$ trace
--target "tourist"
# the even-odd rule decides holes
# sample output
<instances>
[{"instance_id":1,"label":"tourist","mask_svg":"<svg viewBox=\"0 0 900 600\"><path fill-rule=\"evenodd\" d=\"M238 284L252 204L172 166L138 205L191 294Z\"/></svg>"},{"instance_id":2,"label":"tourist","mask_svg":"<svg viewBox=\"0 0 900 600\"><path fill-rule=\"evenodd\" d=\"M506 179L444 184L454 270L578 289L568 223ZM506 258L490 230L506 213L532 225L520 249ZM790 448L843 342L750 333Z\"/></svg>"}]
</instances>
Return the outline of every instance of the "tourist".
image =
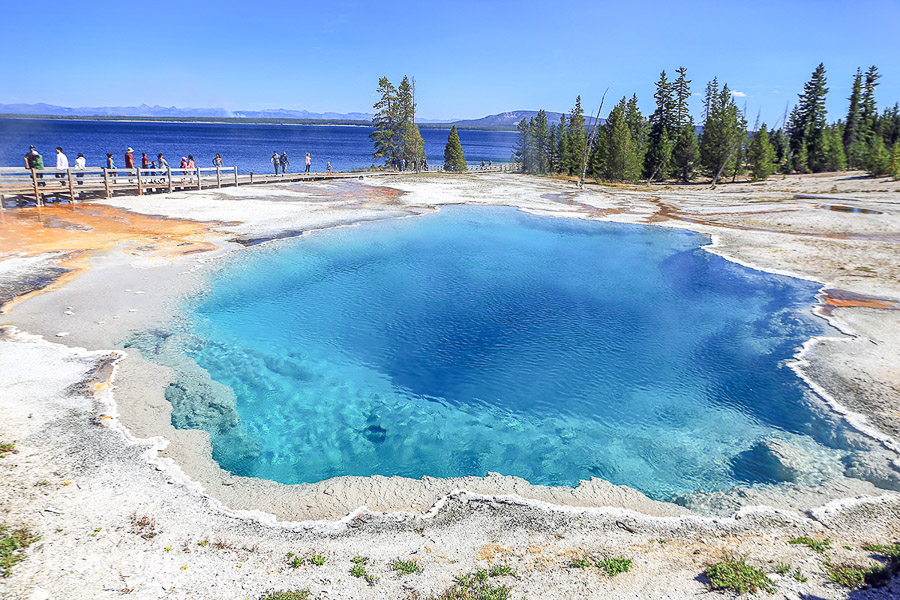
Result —
<instances>
[{"instance_id":1,"label":"tourist","mask_svg":"<svg viewBox=\"0 0 900 600\"><path fill-rule=\"evenodd\" d=\"M164 176L169 168L169 164L162 153L158 153L157 160L157 166L160 170L159 174ZM160 183L164 180L160 179Z\"/></svg>"},{"instance_id":2,"label":"tourist","mask_svg":"<svg viewBox=\"0 0 900 600\"><path fill-rule=\"evenodd\" d=\"M182 182L183 184L186 180L187 171L186 170L188 165L187 163L187 159L184 155L183 157L182 155L179 168L182 170Z\"/></svg>"},{"instance_id":3,"label":"tourist","mask_svg":"<svg viewBox=\"0 0 900 600\"><path fill-rule=\"evenodd\" d=\"M116 166L114 162L113 153L107 153L106 156L107 157L106 164L107 162L106 169L109 170L115 170ZM113 182L115 182L115 173L113 173Z\"/></svg>"},{"instance_id":4,"label":"tourist","mask_svg":"<svg viewBox=\"0 0 900 600\"><path fill-rule=\"evenodd\" d=\"M422 159L422 168L424 171L428 171L427 157L423 156Z\"/></svg>"},{"instance_id":5,"label":"tourist","mask_svg":"<svg viewBox=\"0 0 900 600\"><path fill-rule=\"evenodd\" d=\"M287 173L287 167L290 163L287 154L283 151L280 157L280 163L282 172L282 176Z\"/></svg>"},{"instance_id":6,"label":"tourist","mask_svg":"<svg viewBox=\"0 0 900 600\"><path fill-rule=\"evenodd\" d=\"M147 156L147 152L143 152L145 153L142 153L141 164L141 168L144 169L149 169L150 167L150 162Z\"/></svg>"},{"instance_id":7,"label":"tourist","mask_svg":"<svg viewBox=\"0 0 900 600\"><path fill-rule=\"evenodd\" d=\"M187 158L187 167L191 174L189 181L191 184L193 181L192 176L196 168L193 156L190 153ZM199 179L199 170L197 173Z\"/></svg>"},{"instance_id":8,"label":"tourist","mask_svg":"<svg viewBox=\"0 0 900 600\"><path fill-rule=\"evenodd\" d=\"M485 167L485 163L483 159L481 162L481 168L483 171Z\"/></svg>"},{"instance_id":9,"label":"tourist","mask_svg":"<svg viewBox=\"0 0 900 600\"><path fill-rule=\"evenodd\" d=\"M330 161L328 161L327 164L326 168L327 172L329 175L332 174L332 167Z\"/></svg>"},{"instance_id":10,"label":"tourist","mask_svg":"<svg viewBox=\"0 0 900 600\"><path fill-rule=\"evenodd\" d=\"M26 168L32 170L33 172L45 170L42 156L38 152L32 144L24 158L26 164ZM39 173L35 173L37 180L43 180L43 175ZM37 185L42 186L46 185L41 181Z\"/></svg>"},{"instance_id":11,"label":"tourist","mask_svg":"<svg viewBox=\"0 0 900 600\"><path fill-rule=\"evenodd\" d=\"M216 153L216 155L212 162L213 166L218 167L224 167L224 163L219 153Z\"/></svg>"},{"instance_id":12,"label":"tourist","mask_svg":"<svg viewBox=\"0 0 900 600\"><path fill-rule=\"evenodd\" d=\"M489 160L488 163L488 167L491 167L492 165L492 160Z\"/></svg>"},{"instance_id":13,"label":"tourist","mask_svg":"<svg viewBox=\"0 0 900 600\"><path fill-rule=\"evenodd\" d=\"M78 153L74 163L74 170L80 172L76 175L79 185L83 184L84 171L86 167L86 161L83 153Z\"/></svg>"},{"instance_id":14,"label":"tourist","mask_svg":"<svg viewBox=\"0 0 900 600\"><path fill-rule=\"evenodd\" d=\"M278 151L273 151L273 154L270 160L274 167L276 177L279 173L280 163L280 157L277 152Z\"/></svg>"},{"instance_id":15,"label":"tourist","mask_svg":"<svg viewBox=\"0 0 900 600\"><path fill-rule=\"evenodd\" d=\"M62 172L67 170L69 168L69 164L67 156L63 152L62 147L56 147L56 167L57 171L56 178L61 179L65 177Z\"/></svg>"},{"instance_id":16,"label":"tourist","mask_svg":"<svg viewBox=\"0 0 900 600\"><path fill-rule=\"evenodd\" d=\"M307 152L305 158L305 173L309 173L310 171L311 163L311 159L310 154L311 153Z\"/></svg>"},{"instance_id":17,"label":"tourist","mask_svg":"<svg viewBox=\"0 0 900 600\"><path fill-rule=\"evenodd\" d=\"M134 169L133 149L131 147L127 147L125 155L125 169ZM129 184L134 180L131 178L129 178ZM128 174L131 175L131 173Z\"/></svg>"}]
</instances>

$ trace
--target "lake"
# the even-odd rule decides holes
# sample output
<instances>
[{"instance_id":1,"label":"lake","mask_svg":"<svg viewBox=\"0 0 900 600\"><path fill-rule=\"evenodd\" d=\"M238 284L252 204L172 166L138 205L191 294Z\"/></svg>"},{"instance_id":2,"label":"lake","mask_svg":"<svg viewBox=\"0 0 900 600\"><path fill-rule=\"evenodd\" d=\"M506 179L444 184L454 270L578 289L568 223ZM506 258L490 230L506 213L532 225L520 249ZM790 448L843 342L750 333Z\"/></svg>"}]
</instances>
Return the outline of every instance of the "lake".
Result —
<instances>
[{"instance_id":1,"label":"lake","mask_svg":"<svg viewBox=\"0 0 900 600\"><path fill-rule=\"evenodd\" d=\"M134 147L136 163L144 151L152 161L161 151L172 166L178 166L181 156L193 155L198 166L211 166L215 154L219 152L227 166L237 166L241 173L265 173L273 171L269 160L273 151L286 151L291 162L290 171L302 171L306 152L311 154L313 171L324 171L328 160L337 171L365 168L373 165L373 145L368 137L374 128L353 126L181 123L90 121L0 118L0 166L24 166L23 156L33 144L44 157L46 167L55 167L55 147L61 146L72 164L78 152L84 153L88 166L105 166L105 153L112 152L118 167L123 168L126 147ZM468 163L472 164L490 160L496 163L509 161L517 133L461 130L459 134ZM422 129L428 163L435 166L443 164L443 152L450 129Z\"/></svg>"}]
</instances>

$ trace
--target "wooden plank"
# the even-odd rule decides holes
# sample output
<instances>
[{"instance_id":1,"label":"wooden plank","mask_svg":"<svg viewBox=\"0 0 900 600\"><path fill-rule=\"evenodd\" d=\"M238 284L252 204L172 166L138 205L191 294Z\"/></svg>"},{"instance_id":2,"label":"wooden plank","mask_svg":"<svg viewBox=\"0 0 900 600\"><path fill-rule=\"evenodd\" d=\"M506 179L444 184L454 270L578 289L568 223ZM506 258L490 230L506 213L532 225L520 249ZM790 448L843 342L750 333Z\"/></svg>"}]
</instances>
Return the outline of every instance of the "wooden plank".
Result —
<instances>
[{"instance_id":1,"label":"wooden plank","mask_svg":"<svg viewBox=\"0 0 900 600\"><path fill-rule=\"evenodd\" d=\"M197 184L197 188L198 190L202 190L202 182L200 170L199 168L196 168L196 172L198 180Z\"/></svg>"},{"instance_id":2,"label":"wooden plank","mask_svg":"<svg viewBox=\"0 0 900 600\"><path fill-rule=\"evenodd\" d=\"M136 175L139 195L143 196L143 188L141 176L139 167L135 169Z\"/></svg>"},{"instance_id":3,"label":"wooden plank","mask_svg":"<svg viewBox=\"0 0 900 600\"><path fill-rule=\"evenodd\" d=\"M111 197L109 180L109 176L108 169L104 167L103 171L104 177L104 183L106 198L110 198Z\"/></svg>"},{"instance_id":4,"label":"wooden plank","mask_svg":"<svg viewBox=\"0 0 900 600\"><path fill-rule=\"evenodd\" d=\"M73 208L76 200L75 196L73 180L72 169L67 167L67 174L68 184L70 196L70 202Z\"/></svg>"},{"instance_id":5,"label":"wooden plank","mask_svg":"<svg viewBox=\"0 0 900 600\"><path fill-rule=\"evenodd\" d=\"M41 195L38 184L37 177L35 170L31 169L32 180L33 182L33 187L36 200L36 204L40 207L43 206Z\"/></svg>"},{"instance_id":6,"label":"wooden plank","mask_svg":"<svg viewBox=\"0 0 900 600\"><path fill-rule=\"evenodd\" d=\"M170 166L167 165L166 169L167 171L168 189L168 193L172 193L173 191L173 186Z\"/></svg>"},{"instance_id":7,"label":"wooden plank","mask_svg":"<svg viewBox=\"0 0 900 600\"><path fill-rule=\"evenodd\" d=\"M238 173L237 168L238 167L234 166L234 186L237 187L239 186L238 177Z\"/></svg>"}]
</instances>

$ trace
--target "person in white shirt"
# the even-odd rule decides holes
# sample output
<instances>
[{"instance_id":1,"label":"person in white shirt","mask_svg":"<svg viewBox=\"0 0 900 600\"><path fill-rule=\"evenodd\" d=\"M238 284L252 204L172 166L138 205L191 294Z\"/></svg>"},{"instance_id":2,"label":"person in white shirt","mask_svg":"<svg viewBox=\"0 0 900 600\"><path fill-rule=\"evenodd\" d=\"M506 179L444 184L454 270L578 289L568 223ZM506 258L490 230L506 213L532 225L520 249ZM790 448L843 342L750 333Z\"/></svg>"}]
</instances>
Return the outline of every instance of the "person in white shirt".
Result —
<instances>
[{"instance_id":1,"label":"person in white shirt","mask_svg":"<svg viewBox=\"0 0 900 600\"><path fill-rule=\"evenodd\" d=\"M56 176L59 180L65 177L61 172L65 171L69 168L69 164L67 156L63 152L61 147L56 147L56 168L58 172Z\"/></svg>"},{"instance_id":2,"label":"person in white shirt","mask_svg":"<svg viewBox=\"0 0 900 600\"><path fill-rule=\"evenodd\" d=\"M86 162L84 157L82 153L78 153L77 157L76 157L73 170L78 171L84 171L86 167ZM82 180L84 176L84 173L79 173L75 176L78 178L78 185L84 184Z\"/></svg>"}]
</instances>

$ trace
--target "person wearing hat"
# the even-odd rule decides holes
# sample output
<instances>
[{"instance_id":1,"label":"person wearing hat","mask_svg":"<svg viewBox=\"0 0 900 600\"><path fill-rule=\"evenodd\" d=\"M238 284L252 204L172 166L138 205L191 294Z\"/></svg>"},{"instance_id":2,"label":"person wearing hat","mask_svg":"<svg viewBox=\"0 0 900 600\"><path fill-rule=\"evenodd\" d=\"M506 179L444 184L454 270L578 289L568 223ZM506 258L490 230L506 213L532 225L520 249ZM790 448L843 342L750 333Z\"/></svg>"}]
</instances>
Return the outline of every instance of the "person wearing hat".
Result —
<instances>
[{"instance_id":1,"label":"person wearing hat","mask_svg":"<svg viewBox=\"0 0 900 600\"><path fill-rule=\"evenodd\" d=\"M134 163L133 150L131 147L127 147L125 155L125 169L135 169ZM129 183L133 182L133 178L129 178Z\"/></svg>"},{"instance_id":2,"label":"person wearing hat","mask_svg":"<svg viewBox=\"0 0 900 600\"><path fill-rule=\"evenodd\" d=\"M43 158L37 151L33 145L31 145L28 152L24 158L26 164L26 168L35 171L41 171L44 169ZM37 179L42 180L43 176L39 173L36 175ZM46 185L41 181L38 185L43 186Z\"/></svg>"}]
</instances>

